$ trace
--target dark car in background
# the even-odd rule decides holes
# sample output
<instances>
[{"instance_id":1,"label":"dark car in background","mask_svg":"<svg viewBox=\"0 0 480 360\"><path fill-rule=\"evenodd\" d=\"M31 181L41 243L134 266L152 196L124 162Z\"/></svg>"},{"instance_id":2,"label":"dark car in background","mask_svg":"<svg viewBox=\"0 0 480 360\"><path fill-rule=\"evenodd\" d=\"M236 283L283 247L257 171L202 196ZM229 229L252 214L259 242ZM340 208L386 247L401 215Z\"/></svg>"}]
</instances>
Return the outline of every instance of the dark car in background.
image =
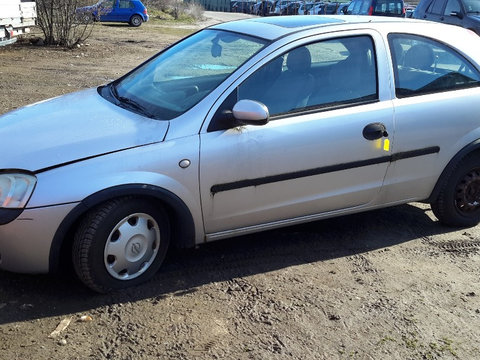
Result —
<instances>
[{"instance_id":1,"label":"dark car in background","mask_svg":"<svg viewBox=\"0 0 480 360\"><path fill-rule=\"evenodd\" d=\"M299 2L290 2L287 6L282 9L281 14L282 15L298 15L298 11L301 5L301 3Z\"/></svg>"},{"instance_id":2,"label":"dark car in background","mask_svg":"<svg viewBox=\"0 0 480 360\"><path fill-rule=\"evenodd\" d=\"M255 4L254 2L250 1L238 1L231 3L231 12L242 13L250 14Z\"/></svg>"},{"instance_id":3,"label":"dark car in background","mask_svg":"<svg viewBox=\"0 0 480 360\"><path fill-rule=\"evenodd\" d=\"M460 26L471 30L480 35L480 0L421 0L413 14L414 18L427 20L449 24Z\"/></svg>"},{"instance_id":4,"label":"dark car in background","mask_svg":"<svg viewBox=\"0 0 480 360\"><path fill-rule=\"evenodd\" d=\"M147 11L147 9L140 0L101 0L94 5L76 9L77 16L86 21L119 22L126 22L135 27L139 26L144 22L148 21L149 17Z\"/></svg>"},{"instance_id":5,"label":"dark car in background","mask_svg":"<svg viewBox=\"0 0 480 360\"><path fill-rule=\"evenodd\" d=\"M403 0L353 0L347 9L346 14L351 15L371 15L382 16L401 17L405 17L405 6Z\"/></svg>"}]
</instances>

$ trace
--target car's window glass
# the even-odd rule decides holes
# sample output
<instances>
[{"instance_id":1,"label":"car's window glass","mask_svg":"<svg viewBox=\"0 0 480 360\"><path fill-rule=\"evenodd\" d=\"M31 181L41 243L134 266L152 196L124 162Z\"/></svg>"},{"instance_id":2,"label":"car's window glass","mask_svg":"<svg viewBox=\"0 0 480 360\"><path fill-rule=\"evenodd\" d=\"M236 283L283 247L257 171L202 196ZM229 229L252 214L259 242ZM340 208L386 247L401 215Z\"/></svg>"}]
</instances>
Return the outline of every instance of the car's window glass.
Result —
<instances>
[{"instance_id":1,"label":"car's window glass","mask_svg":"<svg viewBox=\"0 0 480 360\"><path fill-rule=\"evenodd\" d=\"M444 15L449 16L453 12L460 13L461 9L458 0L448 0L446 6L444 13Z\"/></svg>"},{"instance_id":2,"label":"car's window glass","mask_svg":"<svg viewBox=\"0 0 480 360\"><path fill-rule=\"evenodd\" d=\"M465 11L468 13L474 13L479 14L480 12L480 1L476 0L463 0L464 5L465 7Z\"/></svg>"},{"instance_id":3,"label":"car's window glass","mask_svg":"<svg viewBox=\"0 0 480 360\"><path fill-rule=\"evenodd\" d=\"M442 11L444 3L445 0L433 0L433 1L430 5L427 10L428 13L437 14L439 15L442 14Z\"/></svg>"},{"instance_id":4,"label":"car's window glass","mask_svg":"<svg viewBox=\"0 0 480 360\"><path fill-rule=\"evenodd\" d=\"M119 8L132 8L134 7L133 2L132 4L130 0L120 0L119 3Z\"/></svg>"},{"instance_id":5,"label":"car's window glass","mask_svg":"<svg viewBox=\"0 0 480 360\"><path fill-rule=\"evenodd\" d=\"M371 1L362 1L359 10L358 14L365 15L367 15L372 4L371 5Z\"/></svg>"},{"instance_id":6,"label":"car's window glass","mask_svg":"<svg viewBox=\"0 0 480 360\"><path fill-rule=\"evenodd\" d=\"M271 61L258 70L238 87L238 100L247 99L260 101L268 107L271 116L308 109L349 104L373 100L377 100L377 89L376 66L372 39L367 36L358 36L335 39L314 43L294 49Z\"/></svg>"},{"instance_id":7,"label":"car's window glass","mask_svg":"<svg viewBox=\"0 0 480 360\"><path fill-rule=\"evenodd\" d=\"M403 13L403 4L401 1L389 0L378 0L375 7L374 12L374 14L395 15L399 15Z\"/></svg>"},{"instance_id":8,"label":"car's window glass","mask_svg":"<svg viewBox=\"0 0 480 360\"><path fill-rule=\"evenodd\" d=\"M169 48L115 83L112 89L120 105L129 106L134 110L158 119L171 119L185 112L206 96L240 66L262 48L268 42L264 40L235 33L210 29L205 29Z\"/></svg>"},{"instance_id":9,"label":"car's window glass","mask_svg":"<svg viewBox=\"0 0 480 360\"><path fill-rule=\"evenodd\" d=\"M355 0L348 6L347 13L350 14L360 14L361 8L362 8L362 4L364 4L364 1L360 0ZM367 0L367 8L369 3Z\"/></svg>"},{"instance_id":10,"label":"car's window glass","mask_svg":"<svg viewBox=\"0 0 480 360\"><path fill-rule=\"evenodd\" d=\"M397 34L390 34L389 41L395 74L395 79L396 93L397 97L404 97L430 93L446 91L471 87L475 87L480 85L480 73L464 58L454 50L436 41L418 36Z\"/></svg>"}]
</instances>

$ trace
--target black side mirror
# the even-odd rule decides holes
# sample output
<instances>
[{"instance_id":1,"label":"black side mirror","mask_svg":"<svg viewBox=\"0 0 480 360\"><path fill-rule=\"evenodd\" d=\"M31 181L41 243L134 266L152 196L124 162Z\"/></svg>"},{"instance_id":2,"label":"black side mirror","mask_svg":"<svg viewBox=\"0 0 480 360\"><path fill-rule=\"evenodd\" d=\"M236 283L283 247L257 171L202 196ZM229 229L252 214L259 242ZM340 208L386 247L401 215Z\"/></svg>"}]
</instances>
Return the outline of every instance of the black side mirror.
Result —
<instances>
[{"instance_id":1,"label":"black side mirror","mask_svg":"<svg viewBox=\"0 0 480 360\"><path fill-rule=\"evenodd\" d=\"M452 11L450 14L450 16L454 16L460 18L458 19L463 19L463 17L464 17L462 13L458 11Z\"/></svg>"}]
</instances>

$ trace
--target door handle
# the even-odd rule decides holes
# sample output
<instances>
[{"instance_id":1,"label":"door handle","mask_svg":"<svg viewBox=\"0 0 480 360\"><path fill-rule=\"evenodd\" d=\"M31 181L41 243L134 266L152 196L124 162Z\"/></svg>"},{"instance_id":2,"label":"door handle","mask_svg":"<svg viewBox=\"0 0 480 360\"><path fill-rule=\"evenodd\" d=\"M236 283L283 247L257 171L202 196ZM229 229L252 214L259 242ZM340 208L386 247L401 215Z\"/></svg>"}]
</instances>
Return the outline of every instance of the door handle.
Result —
<instances>
[{"instance_id":1,"label":"door handle","mask_svg":"<svg viewBox=\"0 0 480 360\"><path fill-rule=\"evenodd\" d=\"M381 123L371 123L364 127L363 131L362 133L364 138L368 140L375 140L379 139L383 137L388 137L388 133L387 133L385 125Z\"/></svg>"}]
</instances>

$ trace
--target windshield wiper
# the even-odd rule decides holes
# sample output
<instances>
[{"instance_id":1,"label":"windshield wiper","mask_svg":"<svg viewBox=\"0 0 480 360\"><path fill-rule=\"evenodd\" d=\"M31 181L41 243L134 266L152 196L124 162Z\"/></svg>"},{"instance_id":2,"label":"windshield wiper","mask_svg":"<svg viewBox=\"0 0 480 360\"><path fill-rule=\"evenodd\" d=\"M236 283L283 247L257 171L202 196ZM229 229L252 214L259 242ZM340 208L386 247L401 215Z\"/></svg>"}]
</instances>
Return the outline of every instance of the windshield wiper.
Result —
<instances>
[{"instance_id":1,"label":"windshield wiper","mask_svg":"<svg viewBox=\"0 0 480 360\"><path fill-rule=\"evenodd\" d=\"M113 96L117 101L118 99L118 105L126 109L135 110L141 114L151 118L155 118L154 114L149 111L135 101L129 98L125 97L119 95L115 85L111 83L110 89Z\"/></svg>"}]
</instances>

